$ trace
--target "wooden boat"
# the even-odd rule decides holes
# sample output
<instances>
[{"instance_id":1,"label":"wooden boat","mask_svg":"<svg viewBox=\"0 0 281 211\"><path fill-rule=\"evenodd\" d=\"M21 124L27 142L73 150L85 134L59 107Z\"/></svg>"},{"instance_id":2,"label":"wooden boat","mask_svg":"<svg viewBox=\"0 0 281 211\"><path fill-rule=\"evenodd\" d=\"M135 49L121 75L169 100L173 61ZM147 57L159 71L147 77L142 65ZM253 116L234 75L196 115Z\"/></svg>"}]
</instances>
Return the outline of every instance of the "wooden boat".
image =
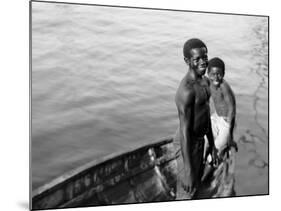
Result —
<instances>
[{"instance_id":1,"label":"wooden boat","mask_svg":"<svg viewBox=\"0 0 281 211\"><path fill-rule=\"evenodd\" d=\"M192 199L193 196L188 195L183 189L180 182L184 179L182 159L179 143L174 142L174 136L162 138L161 140L131 149L125 152L113 154L91 162L65 174L32 192L32 210L39 209L93 206L113 204L122 204L144 202L166 201L173 200ZM223 158L218 167L214 169L207 179L203 181L197 193L197 198L206 198L231 196L235 194L234 189L234 168L235 154L234 150L230 150Z\"/></svg>"},{"instance_id":2,"label":"wooden boat","mask_svg":"<svg viewBox=\"0 0 281 211\"><path fill-rule=\"evenodd\" d=\"M167 137L158 141L123 152L110 155L98 160L96 160L65 174L45 185L39 188L32 193L32 209L44 209L55 208L76 207L102 205L115 204L145 202L174 200L176 196L177 163L174 151L173 141L173 137Z\"/></svg>"}]
</instances>

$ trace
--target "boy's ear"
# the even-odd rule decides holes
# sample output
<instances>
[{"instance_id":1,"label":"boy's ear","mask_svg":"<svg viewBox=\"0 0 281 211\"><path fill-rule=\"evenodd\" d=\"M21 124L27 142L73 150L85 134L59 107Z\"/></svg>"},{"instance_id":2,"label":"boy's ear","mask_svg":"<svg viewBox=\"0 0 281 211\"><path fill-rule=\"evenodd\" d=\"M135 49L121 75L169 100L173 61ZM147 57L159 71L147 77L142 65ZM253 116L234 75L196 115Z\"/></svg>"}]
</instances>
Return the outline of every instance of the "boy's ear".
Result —
<instances>
[{"instance_id":1,"label":"boy's ear","mask_svg":"<svg viewBox=\"0 0 281 211\"><path fill-rule=\"evenodd\" d=\"M190 63L190 59L189 59L186 57L184 57L184 62L185 60L186 64L189 64Z\"/></svg>"}]
</instances>

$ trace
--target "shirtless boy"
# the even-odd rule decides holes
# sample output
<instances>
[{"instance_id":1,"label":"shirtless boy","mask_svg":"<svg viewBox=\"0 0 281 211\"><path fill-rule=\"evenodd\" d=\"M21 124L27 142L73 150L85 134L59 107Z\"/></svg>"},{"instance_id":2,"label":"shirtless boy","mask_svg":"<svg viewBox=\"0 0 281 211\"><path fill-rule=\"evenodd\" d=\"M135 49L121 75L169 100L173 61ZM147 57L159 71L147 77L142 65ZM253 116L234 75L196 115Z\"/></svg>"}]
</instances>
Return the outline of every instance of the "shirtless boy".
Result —
<instances>
[{"instance_id":1,"label":"shirtless boy","mask_svg":"<svg viewBox=\"0 0 281 211\"><path fill-rule=\"evenodd\" d=\"M210 80L211 99L210 102L211 112L212 130L214 137L215 145L219 152L220 155L224 150L228 146L233 145L237 151L237 146L233 139L233 133L235 122L236 108L235 97L233 92L229 84L224 80L225 70L225 64L221 59L216 57L209 61L208 70L208 76Z\"/></svg>"},{"instance_id":2,"label":"shirtless boy","mask_svg":"<svg viewBox=\"0 0 281 211\"><path fill-rule=\"evenodd\" d=\"M185 190L192 195L196 190L200 183L203 172L203 166L204 136L206 135L208 139L211 151L215 150L211 127L209 103L210 91L210 85L208 80L204 75L208 66L207 47L200 39L190 39L185 43L183 48L184 60L188 67L188 71L182 80L179 86L176 94L175 101L178 111L180 125L179 130L177 135L180 140L182 154L185 174L185 179L182 184ZM217 153L212 153L214 157Z\"/></svg>"}]
</instances>

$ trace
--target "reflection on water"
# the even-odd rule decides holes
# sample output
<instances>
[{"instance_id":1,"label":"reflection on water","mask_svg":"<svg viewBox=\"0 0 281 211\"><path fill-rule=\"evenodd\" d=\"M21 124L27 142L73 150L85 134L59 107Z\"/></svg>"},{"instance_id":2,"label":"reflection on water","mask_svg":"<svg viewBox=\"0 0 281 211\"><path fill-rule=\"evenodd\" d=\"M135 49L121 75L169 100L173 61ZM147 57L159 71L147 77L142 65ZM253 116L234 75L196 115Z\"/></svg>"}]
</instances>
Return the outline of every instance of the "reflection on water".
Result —
<instances>
[{"instance_id":1,"label":"reflection on water","mask_svg":"<svg viewBox=\"0 0 281 211\"><path fill-rule=\"evenodd\" d=\"M198 37L205 41L209 49L209 58L220 56L226 63L226 79L231 85L236 95L237 105L237 124L235 136L239 146L236 168L236 195L268 193L268 66L267 55L268 37L267 19L261 17L223 15L183 12L161 11L76 5L53 4L33 2L32 7L32 175L32 189L36 188L67 171L94 159L117 151L121 151L133 146L173 134L178 126L178 120L174 96L180 81L187 71L182 56L182 45L188 38Z\"/></svg>"}]
</instances>

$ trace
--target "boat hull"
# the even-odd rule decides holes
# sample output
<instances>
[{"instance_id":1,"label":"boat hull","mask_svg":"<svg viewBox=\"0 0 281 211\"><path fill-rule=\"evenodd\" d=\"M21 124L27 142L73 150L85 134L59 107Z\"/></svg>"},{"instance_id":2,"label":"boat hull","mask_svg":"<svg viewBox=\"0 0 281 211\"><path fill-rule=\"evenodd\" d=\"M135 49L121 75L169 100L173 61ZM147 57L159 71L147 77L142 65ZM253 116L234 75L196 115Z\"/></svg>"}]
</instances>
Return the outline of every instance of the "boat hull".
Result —
<instances>
[{"instance_id":1,"label":"boat hull","mask_svg":"<svg viewBox=\"0 0 281 211\"><path fill-rule=\"evenodd\" d=\"M173 137L166 137L154 143L151 143L125 152L113 154L109 156L105 157L100 160L96 160L70 172L67 173L47 184L34 191L32 197L32 209L43 209L73 207L92 206L114 204L122 204L143 202L162 201L175 200L176 196L177 178L177 163L174 151Z\"/></svg>"}]
</instances>

